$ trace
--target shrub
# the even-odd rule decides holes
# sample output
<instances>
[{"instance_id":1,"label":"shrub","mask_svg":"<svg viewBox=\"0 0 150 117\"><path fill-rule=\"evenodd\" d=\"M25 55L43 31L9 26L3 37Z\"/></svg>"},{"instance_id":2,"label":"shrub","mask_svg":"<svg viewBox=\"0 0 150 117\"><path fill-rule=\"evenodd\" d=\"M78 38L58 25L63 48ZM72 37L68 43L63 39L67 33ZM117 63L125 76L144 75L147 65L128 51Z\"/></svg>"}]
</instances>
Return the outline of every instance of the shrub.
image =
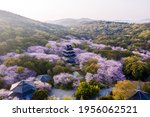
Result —
<instances>
[{"instance_id":1,"label":"shrub","mask_svg":"<svg viewBox=\"0 0 150 117\"><path fill-rule=\"evenodd\" d=\"M149 93L150 93L150 84L146 84L146 82L142 88L143 91Z\"/></svg>"},{"instance_id":2,"label":"shrub","mask_svg":"<svg viewBox=\"0 0 150 117\"><path fill-rule=\"evenodd\" d=\"M99 85L91 85L85 82L81 82L77 88L74 94L74 96L78 99L89 99L97 95L100 90L101 89L97 86Z\"/></svg>"},{"instance_id":3,"label":"shrub","mask_svg":"<svg viewBox=\"0 0 150 117\"><path fill-rule=\"evenodd\" d=\"M95 59L90 59L85 63L84 64L82 70L85 74L88 72L94 74L96 73L99 67L98 63L97 65L98 61Z\"/></svg>"},{"instance_id":4,"label":"shrub","mask_svg":"<svg viewBox=\"0 0 150 117\"><path fill-rule=\"evenodd\" d=\"M58 65L57 65L51 70L53 71L53 75L55 75L65 72L66 73L70 73L70 72L69 68Z\"/></svg>"},{"instance_id":5,"label":"shrub","mask_svg":"<svg viewBox=\"0 0 150 117\"><path fill-rule=\"evenodd\" d=\"M17 65L20 61L20 59L18 58L7 58L4 62L5 65L8 66L12 66Z\"/></svg>"},{"instance_id":6,"label":"shrub","mask_svg":"<svg viewBox=\"0 0 150 117\"><path fill-rule=\"evenodd\" d=\"M4 99L2 98L4 97L0 96L0 100Z\"/></svg>"},{"instance_id":7,"label":"shrub","mask_svg":"<svg viewBox=\"0 0 150 117\"><path fill-rule=\"evenodd\" d=\"M102 50L95 50L94 52L98 54L101 54L101 56L106 58L109 59L119 60L124 57L128 57L133 55L131 51L127 51L115 50L111 50L106 49Z\"/></svg>"},{"instance_id":8,"label":"shrub","mask_svg":"<svg viewBox=\"0 0 150 117\"><path fill-rule=\"evenodd\" d=\"M73 80L73 75L66 73L63 73L56 75L53 77L54 81L54 86L58 88L65 89L72 89L73 88L73 84L74 78Z\"/></svg>"},{"instance_id":9,"label":"shrub","mask_svg":"<svg viewBox=\"0 0 150 117\"><path fill-rule=\"evenodd\" d=\"M133 80L140 80L145 81L150 74L149 72L150 70L148 63L140 59L139 57L133 56L134 57L130 57L126 58L123 64L124 68L123 66L123 71L125 75Z\"/></svg>"},{"instance_id":10,"label":"shrub","mask_svg":"<svg viewBox=\"0 0 150 117\"><path fill-rule=\"evenodd\" d=\"M132 97L132 93L133 95L136 90L136 86L137 88L136 84L128 80L123 80L125 81L118 81L114 88L113 87L112 95L113 99L119 100L123 100L128 99L131 95Z\"/></svg>"},{"instance_id":11,"label":"shrub","mask_svg":"<svg viewBox=\"0 0 150 117\"><path fill-rule=\"evenodd\" d=\"M53 68L54 64L53 66L53 63L48 61L49 60L43 59L32 58L28 56L24 56L20 58L22 60L17 64L20 66L28 68L34 71L39 75L43 74L47 74L47 72L48 70Z\"/></svg>"},{"instance_id":12,"label":"shrub","mask_svg":"<svg viewBox=\"0 0 150 117\"><path fill-rule=\"evenodd\" d=\"M4 88L5 84L5 82L4 81L0 79L0 89Z\"/></svg>"},{"instance_id":13,"label":"shrub","mask_svg":"<svg viewBox=\"0 0 150 117\"><path fill-rule=\"evenodd\" d=\"M47 100L48 99L48 95L46 91L42 90L38 90L34 92L32 96L32 100Z\"/></svg>"},{"instance_id":14,"label":"shrub","mask_svg":"<svg viewBox=\"0 0 150 117\"><path fill-rule=\"evenodd\" d=\"M20 66L16 68L18 69L15 71L19 74L23 73L25 68Z\"/></svg>"}]
</instances>

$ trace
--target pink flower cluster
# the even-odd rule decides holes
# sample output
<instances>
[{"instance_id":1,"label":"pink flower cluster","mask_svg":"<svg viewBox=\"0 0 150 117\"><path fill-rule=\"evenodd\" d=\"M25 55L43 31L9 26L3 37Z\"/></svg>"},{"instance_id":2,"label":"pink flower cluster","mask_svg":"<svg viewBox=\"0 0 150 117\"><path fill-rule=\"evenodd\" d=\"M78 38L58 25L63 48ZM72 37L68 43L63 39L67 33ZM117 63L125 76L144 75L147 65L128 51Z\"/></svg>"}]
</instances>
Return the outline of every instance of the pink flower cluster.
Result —
<instances>
[{"instance_id":1,"label":"pink flower cluster","mask_svg":"<svg viewBox=\"0 0 150 117\"><path fill-rule=\"evenodd\" d=\"M88 61L90 59L94 59L98 60L99 63L101 63L105 61L106 59L103 58L99 55L89 52L84 52L86 53L82 53L77 55L77 59L79 62L80 69L82 69L84 63Z\"/></svg>"},{"instance_id":2,"label":"pink flower cluster","mask_svg":"<svg viewBox=\"0 0 150 117\"><path fill-rule=\"evenodd\" d=\"M5 89L0 89L0 96L5 99L6 98L8 97L10 91Z\"/></svg>"},{"instance_id":3,"label":"pink flower cluster","mask_svg":"<svg viewBox=\"0 0 150 117\"><path fill-rule=\"evenodd\" d=\"M83 65L86 61L90 59L94 59L98 60L98 64L100 67L97 72L97 74L93 74L87 73L87 75L85 77L86 81L88 82L93 79L99 82L99 81L101 82L105 82L112 83L119 80L124 80L125 78L125 77L122 72L122 67L123 67L121 63L122 62L112 60L108 60L104 58L103 58L99 55L93 53L85 52L87 53L82 53L78 55L77 56L78 62L79 60L80 69L82 69Z\"/></svg>"},{"instance_id":4,"label":"pink flower cluster","mask_svg":"<svg viewBox=\"0 0 150 117\"><path fill-rule=\"evenodd\" d=\"M26 53L28 56L37 58L38 59L46 59L50 61L51 62L57 62L55 61L60 60L60 57L58 55L52 54L36 53Z\"/></svg>"},{"instance_id":5,"label":"pink flower cluster","mask_svg":"<svg viewBox=\"0 0 150 117\"><path fill-rule=\"evenodd\" d=\"M55 86L56 85L58 84L62 84L66 85L74 80L73 75L66 73L61 73L57 75L56 75L53 77L54 81Z\"/></svg>"},{"instance_id":6,"label":"pink flower cluster","mask_svg":"<svg viewBox=\"0 0 150 117\"><path fill-rule=\"evenodd\" d=\"M93 74L95 75L88 73L87 73L85 78L87 82L92 81L90 80L95 80L99 82L105 83L109 83L110 84L116 81L125 80L125 75L123 75L122 70L122 64L119 62L113 60L110 60L106 61L104 63L100 63L100 67L97 72L97 74Z\"/></svg>"},{"instance_id":7,"label":"pink flower cluster","mask_svg":"<svg viewBox=\"0 0 150 117\"><path fill-rule=\"evenodd\" d=\"M97 44L91 43L89 46L89 47L97 49L103 49L108 46L105 45L103 44Z\"/></svg>"},{"instance_id":8,"label":"pink flower cluster","mask_svg":"<svg viewBox=\"0 0 150 117\"><path fill-rule=\"evenodd\" d=\"M37 80L33 82L36 88L38 89L42 89L48 91L50 91L52 87L50 84L42 82L38 80Z\"/></svg>"},{"instance_id":9,"label":"pink flower cluster","mask_svg":"<svg viewBox=\"0 0 150 117\"><path fill-rule=\"evenodd\" d=\"M44 53L49 50L48 49L48 48L41 46L30 46L29 48L28 46L27 52L30 53Z\"/></svg>"},{"instance_id":10,"label":"pink flower cluster","mask_svg":"<svg viewBox=\"0 0 150 117\"><path fill-rule=\"evenodd\" d=\"M6 55L0 56L0 61L3 61L7 59L8 58L12 58L10 57L15 58L19 58L20 56L21 55L14 52L10 52L12 53L7 53Z\"/></svg>"},{"instance_id":11,"label":"pink flower cluster","mask_svg":"<svg viewBox=\"0 0 150 117\"><path fill-rule=\"evenodd\" d=\"M4 78L2 78L5 82L7 84L13 84L15 82L22 80L24 80L30 77L35 76L36 76L36 73L33 71L26 68L24 69L23 73L17 73L17 70L18 66L15 66L7 67L4 65L0 65L0 75Z\"/></svg>"}]
</instances>

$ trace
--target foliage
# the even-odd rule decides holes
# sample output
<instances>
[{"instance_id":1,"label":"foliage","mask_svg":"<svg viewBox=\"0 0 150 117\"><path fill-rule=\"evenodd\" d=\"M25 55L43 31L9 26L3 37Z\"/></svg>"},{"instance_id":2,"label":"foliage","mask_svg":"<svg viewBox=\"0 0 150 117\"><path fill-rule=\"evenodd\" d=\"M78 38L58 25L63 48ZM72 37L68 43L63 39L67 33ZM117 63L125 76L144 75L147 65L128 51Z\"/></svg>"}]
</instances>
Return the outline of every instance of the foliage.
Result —
<instances>
[{"instance_id":1,"label":"foliage","mask_svg":"<svg viewBox=\"0 0 150 117\"><path fill-rule=\"evenodd\" d=\"M29 77L33 77L37 75L36 74L34 71L30 70L27 68L22 68L25 70L21 73L17 73L18 66L15 66L7 67L4 65L0 65L0 75L4 76L3 77L3 79L7 85L9 85L13 84L13 83L21 80L25 80L29 78Z\"/></svg>"},{"instance_id":2,"label":"foliage","mask_svg":"<svg viewBox=\"0 0 150 117\"><path fill-rule=\"evenodd\" d=\"M33 82L35 83L34 84L37 89L43 90L48 92L51 91L51 86L52 88L51 84L45 83L38 80Z\"/></svg>"},{"instance_id":3,"label":"foliage","mask_svg":"<svg viewBox=\"0 0 150 117\"><path fill-rule=\"evenodd\" d=\"M46 91L42 90L38 90L34 92L32 96L32 100L47 100L48 99L48 95Z\"/></svg>"},{"instance_id":4,"label":"foliage","mask_svg":"<svg viewBox=\"0 0 150 117\"><path fill-rule=\"evenodd\" d=\"M78 99L89 99L97 95L100 89L98 85L91 85L85 82L81 82L77 88L74 94L74 96Z\"/></svg>"},{"instance_id":5,"label":"foliage","mask_svg":"<svg viewBox=\"0 0 150 117\"><path fill-rule=\"evenodd\" d=\"M85 63L84 64L82 70L86 75L87 72L95 74L97 71L99 67L98 62L96 59L90 59Z\"/></svg>"},{"instance_id":6,"label":"foliage","mask_svg":"<svg viewBox=\"0 0 150 117\"><path fill-rule=\"evenodd\" d=\"M143 87L142 88L143 91L149 93L150 93L150 84L144 83Z\"/></svg>"},{"instance_id":7,"label":"foliage","mask_svg":"<svg viewBox=\"0 0 150 117\"><path fill-rule=\"evenodd\" d=\"M15 71L19 74L23 73L25 68L20 66L16 68L18 69Z\"/></svg>"},{"instance_id":8,"label":"foliage","mask_svg":"<svg viewBox=\"0 0 150 117\"><path fill-rule=\"evenodd\" d=\"M0 11L0 15L1 19L0 24L0 30L1 28L0 35L0 54L4 54L8 52L14 51L19 53L26 49L27 49L27 47L35 45L40 45L44 46L47 42L49 39L54 40L58 39L61 36L66 32L64 27L56 25L44 23L33 20L8 12L4 11Z\"/></svg>"},{"instance_id":9,"label":"foliage","mask_svg":"<svg viewBox=\"0 0 150 117\"><path fill-rule=\"evenodd\" d=\"M112 93L113 99L118 100L123 100L127 99L131 96L133 95L136 90L136 86L137 87L135 83L128 80L123 80L125 81L118 81L116 85L115 83L115 87L113 89Z\"/></svg>"},{"instance_id":10,"label":"foliage","mask_svg":"<svg viewBox=\"0 0 150 117\"><path fill-rule=\"evenodd\" d=\"M5 84L5 82L4 81L0 79L0 89L4 88Z\"/></svg>"},{"instance_id":11,"label":"foliage","mask_svg":"<svg viewBox=\"0 0 150 117\"><path fill-rule=\"evenodd\" d=\"M81 25L77 26L74 26L70 27L70 33L80 38L91 39L93 39L95 43L97 43L109 45L114 46L118 46L129 49L141 49L139 48L145 49L150 51L150 43L149 32L150 28L149 27L150 23L140 24L133 24L117 22L101 21L94 21L96 22L85 23Z\"/></svg>"},{"instance_id":12,"label":"foliage","mask_svg":"<svg viewBox=\"0 0 150 117\"><path fill-rule=\"evenodd\" d=\"M140 59L139 57L133 56L134 57L130 57L126 58L123 64L124 64L124 69L123 67L124 74L128 77L129 77L133 80L144 80L142 81L146 80L150 73L149 72L150 69L148 63Z\"/></svg>"},{"instance_id":13,"label":"foliage","mask_svg":"<svg viewBox=\"0 0 150 117\"><path fill-rule=\"evenodd\" d=\"M54 86L58 88L65 89L72 89L73 87L73 82L75 79L74 80L73 75L66 73L61 73L57 75L56 74L53 78L54 80Z\"/></svg>"},{"instance_id":14,"label":"foliage","mask_svg":"<svg viewBox=\"0 0 150 117\"><path fill-rule=\"evenodd\" d=\"M112 85L110 84L117 82L115 81L125 80L125 77L122 72L122 67L123 67L121 63L117 61L111 60L106 61L100 62L100 67L97 72L97 74L93 75L93 79L97 80L95 81L100 81L102 83L108 85Z\"/></svg>"},{"instance_id":15,"label":"foliage","mask_svg":"<svg viewBox=\"0 0 150 117\"><path fill-rule=\"evenodd\" d=\"M8 58L4 61L4 65L8 66L12 66L17 65L20 61L20 59L18 58Z\"/></svg>"},{"instance_id":16,"label":"foliage","mask_svg":"<svg viewBox=\"0 0 150 117\"><path fill-rule=\"evenodd\" d=\"M56 74L65 73L63 72L68 73L70 72L70 69L66 67L58 65L57 64L54 68L53 66L52 72L53 70L53 75L58 75Z\"/></svg>"},{"instance_id":17,"label":"foliage","mask_svg":"<svg viewBox=\"0 0 150 117\"><path fill-rule=\"evenodd\" d=\"M47 74L48 69L52 68L53 67L53 63L49 62L48 60L42 59L32 58L28 56L24 56L20 58L21 60L18 64L19 66L26 67L34 71L39 75L43 74Z\"/></svg>"},{"instance_id":18,"label":"foliage","mask_svg":"<svg viewBox=\"0 0 150 117\"><path fill-rule=\"evenodd\" d=\"M133 55L132 52L128 51L114 50L95 50L94 52L97 54L101 54L101 56L106 58L109 59L119 60L124 57L128 57Z\"/></svg>"}]
</instances>

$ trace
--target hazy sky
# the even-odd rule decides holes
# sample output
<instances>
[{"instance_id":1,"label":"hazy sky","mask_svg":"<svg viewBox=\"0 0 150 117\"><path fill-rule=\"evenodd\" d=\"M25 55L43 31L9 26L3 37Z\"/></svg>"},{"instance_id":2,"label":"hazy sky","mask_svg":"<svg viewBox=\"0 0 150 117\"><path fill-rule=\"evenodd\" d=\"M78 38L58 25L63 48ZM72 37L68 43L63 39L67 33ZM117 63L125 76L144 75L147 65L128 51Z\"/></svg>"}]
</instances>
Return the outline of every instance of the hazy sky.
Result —
<instances>
[{"instance_id":1,"label":"hazy sky","mask_svg":"<svg viewBox=\"0 0 150 117\"><path fill-rule=\"evenodd\" d=\"M51 20L53 20L65 18L88 18L104 20L138 20L148 18L150 18L150 0L0 0L0 8L1 10L5 10L34 19L42 21Z\"/></svg>"}]
</instances>

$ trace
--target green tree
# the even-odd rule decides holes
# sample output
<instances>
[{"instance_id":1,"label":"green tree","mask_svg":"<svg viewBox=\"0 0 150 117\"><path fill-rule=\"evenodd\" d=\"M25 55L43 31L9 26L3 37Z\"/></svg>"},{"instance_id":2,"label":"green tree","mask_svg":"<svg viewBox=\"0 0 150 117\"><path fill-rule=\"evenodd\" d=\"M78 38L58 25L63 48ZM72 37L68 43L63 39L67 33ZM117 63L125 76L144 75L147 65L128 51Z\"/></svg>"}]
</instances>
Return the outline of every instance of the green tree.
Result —
<instances>
[{"instance_id":1,"label":"green tree","mask_svg":"<svg viewBox=\"0 0 150 117\"><path fill-rule=\"evenodd\" d=\"M142 81L146 80L149 75L149 69L150 71L148 63L140 59L139 57L134 56L132 57L127 57L124 61L123 66L124 64L123 71L124 73L127 77L132 79L133 80L144 80Z\"/></svg>"},{"instance_id":2,"label":"green tree","mask_svg":"<svg viewBox=\"0 0 150 117\"><path fill-rule=\"evenodd\" d=\"M85 63L84 64L82 70L85 74L88 72L94 74L96 73L99 67L98 62L96 59L90 59Z\"/></svg>"},{"instance_id":3,"label":"green tree","mask_svg":"<svg viewBox=\"0 0 150 117\"><path fill-rule=\"evenodd\" d=\"M116 85L115 83L115 87L113 88L112 95L113 99L118 100L123 100L127 99L133 95L136 90L136 86L137 88L136 84L128 80L123 80L125 81L118 81Z\"/></svg>"},{"instance_id":4,"label":"green tree","mask_svg":"<svg viewBox=\"0 0 150 117\"><path fill-rule=\"evenodd\" d=\"M8 66L13 66L18 64L21 60L18 58L7 58L4 62L5 65Z\"/></svg>"},{"instance_id":5,"label":"green tree","mask_svg":"<svg viewBox=\"0 0 150 117\"><path fill-rule=\"evenodd\" d=\"M77 88L74 94L74 96L78 99L89 99L97 95L100 90L99 86L97 85L91 85L85 82L81 82Z\"/></svg>"},{"instance_id":6,"label":"green tree","mask_svg":"<svg viewBox=\"0 0 150 117\"><path fill-rule=\"evenodd\" d=\"M42 90L38 90L34 92L32 96L32 100L47 100L48 99L48 95L46 91Z\"/></svg>"},{"instance_id":7,"label":"green tree","mask_svg":"<svg viewBox=\"0 0 150 117\"><path fill-rule=\"evenodd\" d=\"M17 68L17 73L19 74L23 73L25 68L20 66L18 67Z\"/></svg>"}]
</instances>

